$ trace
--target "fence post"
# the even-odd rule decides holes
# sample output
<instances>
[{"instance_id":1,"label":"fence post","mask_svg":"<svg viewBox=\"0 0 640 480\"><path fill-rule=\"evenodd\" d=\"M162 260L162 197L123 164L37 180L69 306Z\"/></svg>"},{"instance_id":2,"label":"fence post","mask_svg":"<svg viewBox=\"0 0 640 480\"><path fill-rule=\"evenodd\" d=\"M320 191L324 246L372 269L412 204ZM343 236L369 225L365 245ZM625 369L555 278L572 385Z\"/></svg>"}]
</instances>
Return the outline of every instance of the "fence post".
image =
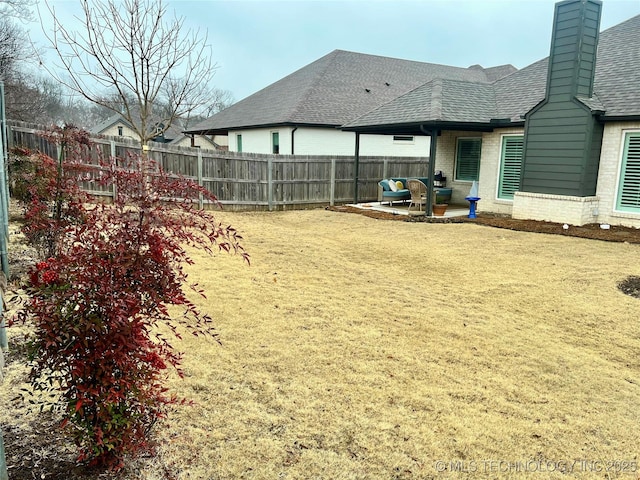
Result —
<instances>
[{"instance_id":1,"label":"fence post","mask_svg":"<svg viewBox=\"0 0 640 480\"><path fill-rule=\"evenodd\" d=\"M331 161L330 184L330 205L333 206L335 205L335 201L336 179L336 158L332 156Z\"/></svg>"},{"instance_id":2,"label":"fence post","mask_svg":"<svg viewBox=\"0 0 640 480\"><path fill-rule=\"evenodd\" d=\"M0 289L0 347L3 351L8 349L8 343L3 308L3 299L6 282L9 277L8 250L9 229L8 226L8 204L9 200L8 187L8 179L6 174L7 162L7 151L5 150L7 134L4 100L4 85L0 81L0 217L2 221L2 227L0 233L0 254L1 258ZM0 452L0 462L4 460L4 452Z\"/></svg>"},{"instance_id":3,"label":"fence post","mask_svg":"<svg viewBox=\"0 0 640 480\"><path fill-rule=\"evenodd\" d=\"M385 156L383 159L383 174L382 178L384 179L388 178L388 174L387 176L388 170L388 157Z\"/></svg>"},{"instance_id":4,"label":"fence post","mask_svg":"<svg viewBox=\"0 0 640 480\"><path fill-rule=\"evenodd\" d=\"M0 80L0 167L2 174L1 183L2 181L2 212L4 227L0 235L2 235L2 275L5 281L9 274L8 267L7 242L8 242L8 190L6 168L6 149L8 146L8 131L6 128L6 120L4 102L4 84ZM0 298L0 360L0 382L3 378L4 358L3 351L8 349L8 345L4 315L2 310L4 299ZM2 430L0 427L0 480L8 480L8 475ZM4 298L4 287L0 291L0 296Z\"/></svg>"},{"instance_id":5,"label":"fence post","mask_svg":"<svg viewBox=\"0 0 640 480\"><path fill-rule=\"evenodd\" d=\"M116 157L116 143L114 140L110 140L110 157L111 155L110 161L113 162L117 162ZM113 203L115 203L117 194L117 187L114 181L111 188L112 190L111 194Z\"/></svg>"},{"instance_id":6,"label":"fence post","mask_svg":"<svg viewBox=\"0 0 640 480\"><path fill-rule=\"evenodd\" d=\"M268 197L268 210L271 211L273 210L273 156L268 154L267 161L267 177L268 189L267 193Z\"/></svg>"},{"instance_id":7,"label":"fence post","mask_svg":"<svg viewBox=\"0 0 640 480\"><path fill-rule=\"evenodd\" d=\"M203 187L203 159L202 152L200 148L198 148L197 155L197 179L199 187ZM199 192L199 209L204 209L203 198L203 194Z\"/></svg>"}]
</instances>

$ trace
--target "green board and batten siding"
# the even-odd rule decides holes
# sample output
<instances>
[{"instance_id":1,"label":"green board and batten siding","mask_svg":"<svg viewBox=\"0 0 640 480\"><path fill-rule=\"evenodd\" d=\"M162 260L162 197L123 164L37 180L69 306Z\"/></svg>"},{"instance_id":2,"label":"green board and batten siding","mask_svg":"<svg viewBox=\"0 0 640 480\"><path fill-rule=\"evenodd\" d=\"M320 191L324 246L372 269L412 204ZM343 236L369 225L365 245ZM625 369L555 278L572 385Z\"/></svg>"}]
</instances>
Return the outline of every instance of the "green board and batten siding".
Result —
<instances>
[{"instance_id":1,"label":"green board and batten siding","mask_svg":"<svg viewBox=\"0 0 640 480\"><path fill-rule=\"evenodd\" d=\"M546 99L527 114L525 128L525 153L522 176L521 190L529 192L579 196L595 195L603 127L596 119L595 113L575 97L592 97L593 84L600 18L601 2L594 0L569 0L556 5L554 25L549 62Z\"/></svg>"}]
</instances>

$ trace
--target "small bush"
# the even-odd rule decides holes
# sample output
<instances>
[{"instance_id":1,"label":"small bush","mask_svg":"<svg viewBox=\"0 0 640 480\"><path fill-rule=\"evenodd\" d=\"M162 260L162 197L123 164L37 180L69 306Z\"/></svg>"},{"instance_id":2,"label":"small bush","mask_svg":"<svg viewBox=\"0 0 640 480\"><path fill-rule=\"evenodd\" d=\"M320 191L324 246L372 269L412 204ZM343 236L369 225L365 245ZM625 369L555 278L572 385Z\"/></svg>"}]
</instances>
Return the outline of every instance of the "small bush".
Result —
<instances>
[{"instance_id":1,"label":"small bush","mask_svg":"<svg viewBox=\"0 0 640 480\"><path fill-rule=\"evenodd\" d=\"M53 127L51 131L41 134L46 140L58 146L59 158L54 159L40 152L22 148L13 148L9 160L10 183L12 187L12 195L26 204L25 218L27 223L23 231L31 244L36 247L43 257L56 256L64 246L61 238L68 224L83 222L83 210L82 205L88 198L80 188L79 183L88 177L90 167L86 165L83 156L89 152L91 146L87 133L72 126L64 127Z\"/></svg>"},{"instance_id":2,"label":"small bush","mask_svg":"<svg viewBox=\"0 0 640 480\"><path fill-rule=\"evenodd\" d=\"M156 165L139 157L102 162L100 184L115 187L114 204L88 204L76 198L76 187L67 189L64 160L49 188L64 190L49 192L39 201L48 208L47 215L38 213L27 219L25 230L44 231L40 223L33 224L33 218L51 220L54 255L36 265L30 273L32 297L19 316L23 322L31 318L35 326L35 338L31 348L32 369L30 378L35 391L59 396L58 401L50 406L63 412L64 424L81 450L79 459L94 465L120 468L125 454L135 454L150 447L149 432L178 400L168 394L164 383L168 366L179 368L181 357L157 327L163 323L179 339L181 325L194 334L217 338L210 316L200 313L183 289L188 277L181 266L191 261L185 250L185 245L240 253L248 262L248 256L238 242L242 239L232 227L222 225L210 214L195 208L199 195L215 202L213 196L193 182L170 176ZM168 305L183 306L183 315L176 317L169 316ZM72 222L64 215L54 222L57 211L74 213Z\"/></svg>"}]
</instances>

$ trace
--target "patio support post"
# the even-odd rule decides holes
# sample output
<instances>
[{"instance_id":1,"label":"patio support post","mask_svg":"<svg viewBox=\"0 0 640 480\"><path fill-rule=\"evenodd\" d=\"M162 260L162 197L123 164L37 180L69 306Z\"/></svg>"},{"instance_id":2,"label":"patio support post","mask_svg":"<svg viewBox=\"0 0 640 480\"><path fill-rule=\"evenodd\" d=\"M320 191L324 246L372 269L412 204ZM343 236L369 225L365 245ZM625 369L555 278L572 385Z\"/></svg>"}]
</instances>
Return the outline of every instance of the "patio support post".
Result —
<instances>
[{"instance_id":1,"label":"patio support post","mask_svg":"<svg viewBox=\"0 0 640 480\"><path fill-rule=\"evenodd\" d=\"M358 194L359 172L359 161L360 153L359 155L360 145L360 133L356 131L355 146L355 151L354 174L354 204L358 204Z\"/></svg>"},{"instance_id":2,"label":"patio support post","mask_svg":"<svg viewBox=\"0 0 640 480\"><path fill-rule=\"evenodd\" d=\"M432 216L432 207L435 200L434 195L434 186L435 164L437 145L437 138L440 130L434 129L427 131L421 124L420 129L425 133L429 133L430 137L430 142L429 165L427 192L425 215L428 216Z\"/></svg>"}]
</instances>

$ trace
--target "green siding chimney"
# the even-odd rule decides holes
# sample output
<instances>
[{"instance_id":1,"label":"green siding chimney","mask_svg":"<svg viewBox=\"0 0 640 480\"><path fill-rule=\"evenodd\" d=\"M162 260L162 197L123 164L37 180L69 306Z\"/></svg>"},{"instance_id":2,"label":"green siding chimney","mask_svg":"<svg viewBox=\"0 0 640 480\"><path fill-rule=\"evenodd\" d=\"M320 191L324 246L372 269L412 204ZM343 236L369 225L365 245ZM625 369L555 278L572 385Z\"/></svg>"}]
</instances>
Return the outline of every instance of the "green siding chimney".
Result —
<instances>
[{"instance_id":1,"label":"green siding chimney","mask_svg":"<svg viewBox=\"0 0 640 480\"><path fill-rule=\"evenodd\" d=\"M598 170L600 148L602 141L603 128L596 118L596 113L579 100L592 98L602 1L597 0L567 0L556 4L548 70L547 86L545 100L531 110L525 117L525 148L521 191L579 196L595 195Z\"/></svg>"}]
</instances>

